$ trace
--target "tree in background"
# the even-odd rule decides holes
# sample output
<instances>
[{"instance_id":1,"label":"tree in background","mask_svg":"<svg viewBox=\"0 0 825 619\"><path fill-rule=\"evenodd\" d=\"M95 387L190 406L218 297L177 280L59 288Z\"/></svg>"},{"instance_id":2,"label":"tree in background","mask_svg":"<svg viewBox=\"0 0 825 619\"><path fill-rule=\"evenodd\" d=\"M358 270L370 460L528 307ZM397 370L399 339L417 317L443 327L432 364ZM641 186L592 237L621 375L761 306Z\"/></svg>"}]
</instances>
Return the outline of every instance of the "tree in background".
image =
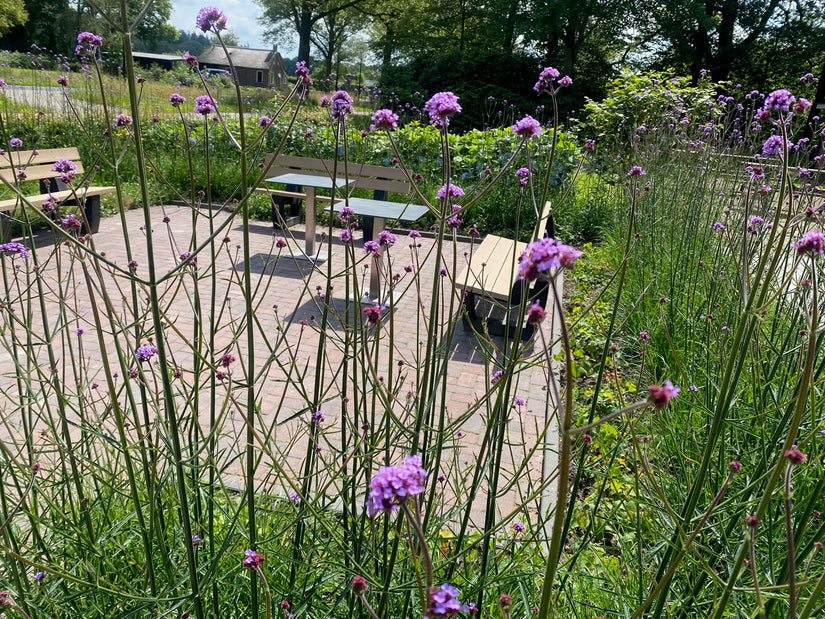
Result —
<instances>
[{"instance_id":1,"label":"tree in background","mask_svg":"<svg viewBox=\"0 0 825 619\"><path fill-rule=\"evenodd\" d=\"M824 4L818 0L642 0L644 21L640 26L640 31L652 33L647 47L659 67L671 66L688 72L695 82L704 70L708 71L714 82L724 81L735 75L749 84L765 80L779 64L794 74L799 73L799 61L814 56L822 47Z\"/></svg>"},{"instance_id":2,"label":"tree in background","mask_svg":"<svg viewBox=\"0 0 825 619\"><path fill-rule=\"evenodd\" d=\"M28 18L28 14L25 8L25 3L21 0L0 0L0 36L4 35L16 26L23 26L26 22Z\"/></svg>"},{"instance_id":3,"label":"tree in background","mask_svg":"<svg viewBox=\"0 0 825 619\"><path fill-rule=\"evenodd\" d=\"M255 0L263 10L262 22L265 30L265 38L274 43L281 43L292 40L294 34L298 34L298 58L302 61L309 61L313 34L319 27L319 23L342 11L360 4L365 0Z\"/></svg>"}]
</instances>

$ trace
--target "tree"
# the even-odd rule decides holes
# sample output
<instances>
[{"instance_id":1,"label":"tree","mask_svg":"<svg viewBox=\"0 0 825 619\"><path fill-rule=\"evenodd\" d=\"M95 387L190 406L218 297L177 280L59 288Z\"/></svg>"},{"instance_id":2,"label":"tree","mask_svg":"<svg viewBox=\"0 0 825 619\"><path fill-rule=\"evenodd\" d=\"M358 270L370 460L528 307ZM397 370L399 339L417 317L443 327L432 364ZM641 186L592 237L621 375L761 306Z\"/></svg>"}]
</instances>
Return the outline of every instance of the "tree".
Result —
<instances>
[{"instance_id":1,"label":"tree","mask_svg":"<svg viewBox=\"0 0 825 619\"><path fill-rule=\"evenodd\" d=\"M22 26L26 23L28 16L23 0L0 0L0 36L4 35L16 26Z\"/></svg>"},{"instance_id":2,"label":"tree","mask_svg":"<svg viewBox=\"0 0 825 619\"><path fill-rule=\"evenodd\" d=\"M255 0L263 9L262 23L265 29L265 38L274 43L282 42L288 35L284 28L285 24L293 27L299 38L298 57L300 61L310 61L311 37L319 22L327 18L351 7L356 7L365 0Z\"/></svg>"},{"instance_id":3,"label":"tree","mask_svg":"<svg viewBox=\"0 0 825 619\"><path fill-rule=\"evenodd\" d=\"M824 9L820 0L644 0L645 13L650 21L643 26L657 34L651 41L651 50L657 58L659 65L670 65L687 69L694 80L698 80L703 69L708 71L714 82L726 81L734 71L745 66L762 47L771 45L811 20L821 19Z\"/></svg>"}]
</instances>

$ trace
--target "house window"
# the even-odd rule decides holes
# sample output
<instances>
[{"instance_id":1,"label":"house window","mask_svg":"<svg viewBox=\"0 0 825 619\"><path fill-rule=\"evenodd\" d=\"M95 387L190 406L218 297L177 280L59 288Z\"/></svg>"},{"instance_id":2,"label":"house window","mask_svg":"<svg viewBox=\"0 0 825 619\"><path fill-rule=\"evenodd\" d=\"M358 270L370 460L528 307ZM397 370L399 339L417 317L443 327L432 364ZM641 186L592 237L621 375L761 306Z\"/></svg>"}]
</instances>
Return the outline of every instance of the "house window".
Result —
<instances>
[{"instance_id":1,"label":"house window","mask_svg":"<svg viewBox=\"0 0 825 619\"><path fill-rule=\"evenodd\" d=\"M263 71L257 71L257 82L259 83L263 82Z\"/></svg>"}]
</instances>

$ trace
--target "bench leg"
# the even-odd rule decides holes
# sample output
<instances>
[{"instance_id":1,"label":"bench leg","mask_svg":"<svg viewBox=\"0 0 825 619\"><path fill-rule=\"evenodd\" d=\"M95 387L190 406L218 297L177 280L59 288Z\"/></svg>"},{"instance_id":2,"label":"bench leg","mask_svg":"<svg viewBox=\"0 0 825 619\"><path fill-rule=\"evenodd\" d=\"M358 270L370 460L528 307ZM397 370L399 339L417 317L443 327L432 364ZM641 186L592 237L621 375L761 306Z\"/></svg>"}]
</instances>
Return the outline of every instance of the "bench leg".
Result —
<instances>
[{"instance_id":1,"label":"bench leg","mask_svg":"<svg viewBox=\"0 0 825 619\"><path fill-rule=\"evenodd\" d=\"M88 230L82 230L81 233L85 234L87 233L96 234L99 230L101 216L100 205L100 195L92 196L86 198L84 206L85 220L84 229L88 224Z\"/></svg>"},{"instance_id":2,"label":"bench leg","mask_svg":"<svg viewBox=\"0 0 825 619\"><path fill-rule=\"evenodd\" d=\"M11 237L11 228L12 220L9 211L0 212L0 242L5 243L9 241Z\"/></svg>"}]
</instances>

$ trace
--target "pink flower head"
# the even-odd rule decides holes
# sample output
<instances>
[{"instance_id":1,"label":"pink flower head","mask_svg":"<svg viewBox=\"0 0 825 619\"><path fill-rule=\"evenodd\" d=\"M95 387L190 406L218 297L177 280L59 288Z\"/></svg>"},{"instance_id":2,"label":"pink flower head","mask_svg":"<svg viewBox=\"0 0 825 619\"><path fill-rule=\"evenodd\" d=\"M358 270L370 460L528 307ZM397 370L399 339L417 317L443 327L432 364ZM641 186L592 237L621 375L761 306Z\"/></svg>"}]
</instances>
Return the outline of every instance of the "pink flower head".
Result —
<instances>
[{"instance_id":1,"label":"pink flower head","mask_svg":"<svg viewBox=\"0 0 825 619\"><path fill-rule=\"evenodd\" d=\"M381 511L388 513L396 511L397 505L411 497L424 492L427 473L422 467L422 460L418 454L404 459L402 464L388 467L381 467L371 480L367 508L368 514L372 516Z\"/></svg>"},{"instance_id":2,"label":"pink flower head","mask_svg":"<svg viewBox=\"0 0 825 619\"><path fill-rule=\"evenodd\" d=\"M363 310L365 316L370 324L376 324L380 321L382 313L385 308L377 303L376 305L372 306L365 307Z\"/></svg>"},{"instance_id":3,"label":"pink flower head","mask_svg":"<svg viewBox=\"0 0 825 619\"><path fill-rule=\"evenodd\" d=\"M94 49L102 46L102 37L101 37L90 32L83 32L78 35L77 39L78 45L76 49L76 54L80 55L87 50L94 52Z\"/></svg>"},{"instance_id":4,"label":"pink flower head","mask_svg":"<svg viewBox=\"0 0 825 619\"><path fill-rule=\"evenodd\" d=\"M379 234L378 241L380 245L389 246L393 245L397 241L397 237L393 234L386 230L382 230Z\"/></svg>"},{"instance_id":5,"label":"pink flower head","mask_svg":"<svg viewBox=\"0 0 825 619\"><path fill-rule=\"evenodd\" d=\"M822 255L825 251L825 236L821 231L813 230L805 233L800 240L792 245L799 255L803 255L807 254L813 256Z\"/></svg>"},{"instance_id":6,"label":"pink flower head","mask_svg":"<svg viewBox=\"0 0 825 619\"><path fill-rule=\"evenodd\" d=\"M462 109L458 102L458 98L453 92L438 92L427 101L424 107L424 111L428 113L430 117L430 123L440 128L448 126L450 117L462 111Z\"/></svg>"},{"instance_id":7,"label":"pink flower head","mask_svg":"<svg viewBox=\"0 0 825 619\"><path fill-rule=\"evenodd\" d=\"M375 112L372 117L372 123L369 129L373 131L378 130L389 130L397 128L398 115L387 109L380 109Z\"/></svg>"},{"instance_id":8,"label":"pink flower head","mask_svg":"<svg viewBox=\"0 0 825 619\"><path fill-rule=\"evenodd\" d=\"M299 82L308 85L312 85L312 79L310 76L310 72L307 66L305 61L300 61L296 63L295 74Z\"/></svg>"},{"instance_id":9,"label":"pink flower head","mask_svg":"<svg viewBox=\"0 0 825 619\"><path fill-rule=\"evenodd\" d=\"M571 86L573 82L571 78L566 75L559 79L559 85L562 86L567 87Z\"/></svg>"},{"instance_id":10,"label":"pink flower head","mask_svg":"<svg viewBox=\"0 0 825 619\"><path fill-rule=\"evenodd\" d=\"M265 561L265 556L262 554L250 549L244 551L244 558L242 562L242 566L247 568L252 571L256 571L261 564Z\"/></svg>"},{"instance_id":11,"label":"pink flower head","mask_svg":"<svg viewBox=\"0 0 825 619\"><path fill-rule=\"evenodd\" d=\"M195 68L198 66L198 61L197 57L193 55L188 51L186 51L183 56L184 62L189 66ZM170 101L171 103L171 96Z\"/></svg>"},{"instance_id":12,"label":"pink flower head","mask_svg":"<svg viewBox=\"0 0 825 619\"><path fill-rule=\"evenodd\" d=\"M533 325L538 325L545 319L547 312L541 305L539 301L535 301L533 305L528 309L527 314L527 320L528 324Z\"/></svg>"},{"instance_id":13,"label":"pink flower head","mask_svg":"<svg viewBox=\"0 0 825 619\"><path fill-rule=\"evenodd\" d=\"M68 77L66 76L59 76L57 80L57 82L60 86L64 86L64 87L68 86Z\"/></svg>"},{"instance_id":14,"label":"pink flower head","mask_svg":"<svg viewBox=\"0 0 825 619\"><path fill-rule=\"evenodd\" d=\"M511 131L519 136L527 139L538 136L543 132L539 121L528 115L511 126Z\"/></svg>"},{"instance_id":15,"label":"pink flower head","mask_svg":"<svg viewBox=\"0 0 825 619\"><path fill-rule=\"evenodd\" d=\"M642 176L646 175L646 171L639 166L633 166L627 174L628 177L635 177Z\"/></svg>"},{"instance_id":16,"label":"pink flower head","mask_svg":"<svg viewBox=\"0 0 825 619\"><path fill-rule=\"evenodd\" d=\"M199 12L196 18L196 25L201 31L205 32L212 30L217 33L225 29L227 25L227 19L224 13L216 7L204 7Z\"/></svg>"},{"instance_id":17,"label":"pink flower head","mask_svg":"<svg viewBox=\"0 0 825 619\"><path fill-rule=\"evenodd\" d=\"M267 116L263 115L265 116L261 116L258 120L258 125L263 128L270 126L273 122L272 119Z\"/></svg>"},{"instance_id":18,"label":"pink flower head","mask_svg":"<svg viewBox=\"0 0 825 619\"><path fill-rule=\"evenodd\" d=\"M673 385L671 381L667 380L663 386L653 385L649 386L649 396L648 401L657 409L661 409L665 407L671 399L677 395L681 391L679 387Z\"/></svg>"},{"instance_id":19,"label":"pink flower head","mask_svg":"<svg viewBox=\"0 0 825 619\"><path fill-rule=\"evenodd\" d=\"M800 448L794 446L790 449L785 451L783 455L793 465L797 465L802 464L807 461L807 456L798 449Z\"/></svg>"},{"instance_id":20,"label":"pink flower head","mask_svg":"<svg viewBox=\"0 0 825 619\"><path fill-rule=\"evenodd\" d=\"M174 107L178 107L186 101L185 97L178 93L172 93L169 97L168 102Z\"/></svg>"},{"instance_id":21,"label":"pink flower head","mask_svg":"<svg viewBox=\"0 0 825 619\"><path fill-rule=\"evenodd\" d=\"M131 125L133 121L131 117L125 114L118 114L115 122L116 126L121 127Z\"/></svg>"}]
</instances>

